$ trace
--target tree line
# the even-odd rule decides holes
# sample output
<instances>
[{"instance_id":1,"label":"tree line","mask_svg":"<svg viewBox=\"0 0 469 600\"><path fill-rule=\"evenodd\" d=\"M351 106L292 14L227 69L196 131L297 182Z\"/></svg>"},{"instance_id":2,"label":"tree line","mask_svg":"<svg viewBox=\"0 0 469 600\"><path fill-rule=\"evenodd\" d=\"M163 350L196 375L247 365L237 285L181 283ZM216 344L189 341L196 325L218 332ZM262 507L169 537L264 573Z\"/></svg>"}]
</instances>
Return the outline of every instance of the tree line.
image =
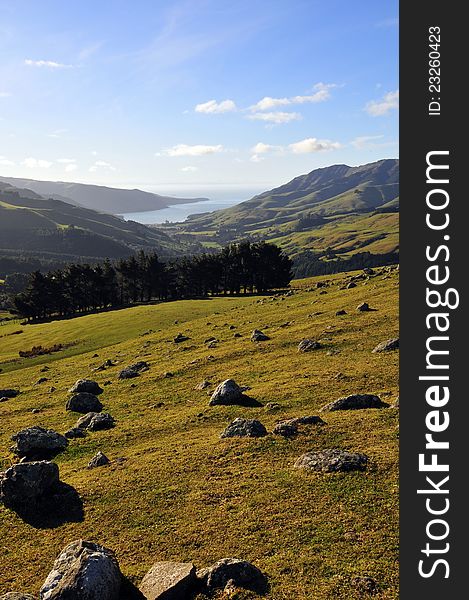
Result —
<instances>
[{"instance_id":1,"label":"tree line","mask_svg":"<svg viewBox=\"0 0 469 600\"><path fill-rule=\"evenodd\" d=\"M276 245L264 242L254 243L248 241L227 246L217 253L209 253L177 259L170 262L162 262L156 253L141 252L128 258L112 262L108 260L95 265L85 264L70 264L64 268L44 273L36 271L31 274L26 290L13 298L14 310L21 316L31 320L71 316L101 309L116 308L142 302L173 300L223 294L262 293L272 289L285 287L290 283L292 262Z\"/></svg>"}]
</instances>

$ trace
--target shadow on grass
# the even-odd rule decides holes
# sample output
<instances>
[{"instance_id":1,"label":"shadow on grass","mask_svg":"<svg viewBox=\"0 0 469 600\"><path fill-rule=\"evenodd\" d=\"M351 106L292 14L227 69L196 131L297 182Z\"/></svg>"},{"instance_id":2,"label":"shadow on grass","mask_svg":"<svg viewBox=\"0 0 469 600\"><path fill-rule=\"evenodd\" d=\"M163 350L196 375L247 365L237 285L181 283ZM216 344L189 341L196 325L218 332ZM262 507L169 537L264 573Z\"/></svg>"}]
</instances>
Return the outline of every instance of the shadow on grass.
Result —
<instances>
[{"instance_id":1,"label":"shadow on grass","mask_svg":"<svg viewBox=\"0 0 469 600\"><path fill-rule=\"evenodd\" d=\"M14 512L24 521L33 527L39 529L52 529L70 522L82 522L84 519L84 514L83 503L77 491L71 486L60 481L50 495L34 503L17 505L10 503L5 506Z\"/></svg>"}]
</instances>

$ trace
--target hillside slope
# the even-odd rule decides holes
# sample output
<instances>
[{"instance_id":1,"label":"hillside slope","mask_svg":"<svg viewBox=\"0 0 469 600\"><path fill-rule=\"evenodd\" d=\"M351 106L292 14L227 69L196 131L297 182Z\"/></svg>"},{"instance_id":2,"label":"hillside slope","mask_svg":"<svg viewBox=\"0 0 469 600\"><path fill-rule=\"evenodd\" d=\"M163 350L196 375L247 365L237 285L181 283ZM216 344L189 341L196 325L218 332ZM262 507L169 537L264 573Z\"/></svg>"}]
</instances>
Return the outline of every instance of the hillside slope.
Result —
<instances>
[{"instance_id":1,"label":"hillside slope","mask_svg":"<svg viewBox=\"0 0 469 600\"><path fill-rule=\"evenodd\" d=\"M395 252L398 248L399 171L399 160L390 159L355 167L336 165L316 170L295 178L286 184L258 195L247 201L227 209L190 217L186 223L161 228L165 231L193 236L206 244L223 243L247 237L272 241L282 246L292 255L307 249L323 252L329 248L341 255L352 254L359 251L367 251L376 253Z\"/></svg>"},{"instance_id":2,"label":"hillside slope","mask_svg":"<svg viewBox=\"0 0 469 600\"><path fill-rule=\"evenodd\" d=\"M170 205L208 200L204 198L178 198L160 195L136 189L132 190L71 182L58 182L6 177L0 177L0 182L6 183L17 188L26 188L48 198L54 198L98 211L117 214L156 210L166 208Z\"/></svg>"},{"instance_id":3,"label":"hillside slope","mask_svg":"<svg viewBox=\"0 0 469 600\"><path fill-rule=\"evenodd\" d=\"M320 413L328 425L305 427L293 440L271 435L258 439L220 439L220 433L234 417L259 418L270 432L278 420L317 413L325 403L352 393L375 393L391 404L398 394L398 352L372 354L373 347L398 332L398 272L385 268L374 277L362 279L354 289L343 289L350 277L342 275L325 278L294 282L294 293L260 297L230 297L166 303L36 325L8 324L0 327L0 388L19 387L20 396L0 403L0 453L6 467L12 457L10 435L34 424L65 432L80 416L64 410L69 388L78 378L89 377L106 386L100 400L117 421L114 429L90 433L83 439L72 440L67 450L56 458L62 480L76 489L84 504L84 520L40 529L0 506L0 532L3 548L0 564L0 595L15 588L36 594L60 549L75 538L91 539L115 550L122 570L136 585L155 560L193 561L200 568L229 555L253 561L269 577L270 589L263 600L357 600L364 597L354 583L354 577L371 576L378 585L377 600L398 599L398 410L389 408ZM371 459L366 472L308 474L293 468L295 460L306 451L337 447L366 453ZM220 381L230 377L249 388L248 394L264 405L259 407L208 406L209 394ZM134 380L118 380L118 370L138 360L147 360L150 369ZM46 347L63 343L64 350L34 358L19 358L18 352L39 344ZM305 337L322 340L323 348L306 354L297 352L298 342ZM113 461L110 466L90 470L85 466L99 449ZM272 339L256 344L248 338L254 327L262 328ZM93 370L109 358L117 364L99 372ZM374 312L357 312L356 305L368 301ZM181 331L191 339L177 345L172 340ZM193 389L204 379L212 382L207 391ZM258 598L248 591L237 594L239 600ZM213 336L220 340L210 349L204 341ZM272 401L281 405L275 413L265 406ZM336 316L338 309L345 309L347 314ZM36 385L40 376L48 380Z\"/></svg>"}]
</instances>

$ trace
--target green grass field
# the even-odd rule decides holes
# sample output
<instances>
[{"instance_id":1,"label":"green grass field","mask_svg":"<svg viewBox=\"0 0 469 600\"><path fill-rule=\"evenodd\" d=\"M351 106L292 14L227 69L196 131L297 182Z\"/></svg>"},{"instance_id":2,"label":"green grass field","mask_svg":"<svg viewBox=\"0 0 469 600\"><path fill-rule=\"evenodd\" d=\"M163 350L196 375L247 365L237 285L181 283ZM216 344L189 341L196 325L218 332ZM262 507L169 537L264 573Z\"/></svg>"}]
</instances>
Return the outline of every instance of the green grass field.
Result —
<instances>
[{"instance_id":1,"label":"green grass field","mask_svg":"<svg viewBox=\"0 0 469 600\"><path fill-rule=\"evenodd\" d=\"M75 538L91 539L115 550L123 573L137 584L155 560L191 561L200 568L229 555L252 561L268 575L271 587L265 600L292 600L353 599L362 597L352 584L353 576L369 575L379 583L378 599L398 599L398 411L393 408L325 413L326 426L306 428L292 441L271 435L260 439L219 439L227 423L238 416L260 419L269 430L284 418L318 413L320 406L350 393L375 393L391 404L398 394L398 352L373 354L374 345L398 334L398 272L384 272L352 289L342 289L346 275L295 281L293 296L238 297L176 302L135 308L37 325L6 324L0 327L0 387L19 387L21 395L0 404L0 455L6 468L12 459L10 435L34 423L64 433L80 416L66 412L67 389L79 378L91 378L106 386L100 400L118 422L113 430L91 433L86 438L71 441L67 450L56 458L63 481L75 487L84 502L84 521L41 530L24 523L15 513L0 506L1 559L0 564L0 594L14 589L36 594L60 549ZM339 474L309 474L292 468L296 458L307 450L338 447L366 453L371 458L367 471ZM277 401L283 407L276 413L263 408L209 407L207 391L195 391L195 385L207 378L214 385L229 377L250 388L249 394L264 404ZM137 360L147 360L151 369L134 380L118 381L118 370ZM60 343L68 345L63 351L31 359L19 359L18 352L39 345L48 347ZM107 467L88 470L86 465L99 448L111 459L126 458ZM305 337L323 340L324 349L304 354L297 353L298 342ZM248 339L253 328L263 329L272 339L256 345ZM98 373L92 370L109 358L120 364ZM355 307L366 300L375 311L361 314ZM180 345L171 341L179 331L191 338ZM220 342L209 350L203 340L213 336ZM327 288L315 289L318 280L331 282ZM251 592L240 593L239 599L256 598ZM339 308L348 311L343 317L334 315ZM42 375L50 381L34 385ZM50 371L39 371L46 363Z\"/></svg>"}]
</instances>

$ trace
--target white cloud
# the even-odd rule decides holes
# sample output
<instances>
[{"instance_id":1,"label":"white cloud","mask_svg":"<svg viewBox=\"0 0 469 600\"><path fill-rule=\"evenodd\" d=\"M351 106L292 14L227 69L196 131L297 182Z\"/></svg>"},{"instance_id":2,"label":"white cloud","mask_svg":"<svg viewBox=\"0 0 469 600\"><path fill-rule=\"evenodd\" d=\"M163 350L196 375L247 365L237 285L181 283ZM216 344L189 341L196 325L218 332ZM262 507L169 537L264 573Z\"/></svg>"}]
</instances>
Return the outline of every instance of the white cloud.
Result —
<instances>
[{"instance_id":1,"label":"white cloud","mask_svg":"<svg viewBox=\"0 0 469 600\"><path fill-rule=\"evenodd\" d=\"M399 109L399 90L386 93L381 100L374 100L367 103L365 110L372 116L382 116L387 115L390 111Z\"/></svg>"},{"instance_id":2,"label":"white cloud","mask_svg":"<svg viewBox=\"0 0 469 600\"><path fill-rule=\"evenodd\" d=\"M57 158L57 162L63 164L68 164L75 163L76 161L76 159L63 158L59 158L58 160Z\"/></svg>"},{"instance_id":3,"label":"white cloud","mask_svg":"<svg viewBox=\"0 0 469 600\"><path fill-rule=\"evenodd\" d=\"M48 134L48 137L57 139L63 137L61 136L69 130L66 129L58 129Z\"/></svg>"},{"instance_id":4,"label":"white cloud","mask_svg":"<svg viewBox=\"0 0 469 600\"><path fill-rule=\"evenodd\" d=\"M271 151L277 148L276 146L271 145L260 142L253 147L251 151L256 154L263 154Z\"/></svg>"},{"instance_id":5,"label":"white cloud","mask_svg":"<svg viewBox=\"0 0 469 600\"><path fill-rule=\"evenodd\" d=\"M289 144L288 148L295 154L313 153L318 152L332 150L340 148L341 144L337 142L333 142L329 140L320 140L316 138L307 138L295 143Z\"/></svg>"},{"instance_id":6,"label":"white cloud","mask_svg":"<svg viewBox=\"0 0 469 600\"><path fill-rule=\"evenodd\" d=\"M177 144L171 148L166 151L167 156L173 157L188 156L200 156L218 153L223 151L223 145L197 145Z\"/></svg>"},{"instance_id":7,"label":"white cloud","mask_svg":"<svg viewBox=\"0 0 469 600\"><path fill-rule=\"evenodd\" d=\"M383 135L376 135L374 136L362 136L356 137L353 141L352 139L351 145L358 149L363 149L370 148L376 146L375 141L384 137Z\"/></svg>"},{"instance_id":8,"label":"white cloud","mask_svg":"<svg viewBox=\"0 0 469 600\"><path fill-rule=\"evenodd\" d=\"M0 156L0 166L14 166L15 164L14 162L10 160L3 156Z\"/></svg>"},{"instance_id":9,"label":"white cloud","mask_svg":"<svg viewBox=\"0 0 469 600\"><path fill-rule=\"evenodd\" d=\"M45 60L39 60L25 59L24 64L28 66L43 68L44 67L54 69L62 69L71 68L73 65L61 63L55 61Z\"/></svg>"},{"instance_id":10,"label":"white cloud","mask_svg":"<svg viewBox=\"0 0 469 600\"><path fill-rule=\"evenodd\" d=\"M219 114L223 113L236 111L237 107L234 101L229 99L227 99L218 103L216 100L211 100L205 103L197 104L195 108L195 112L210 114Z\"/></svg>"},{"instance_id":11,"label":"white cloud","mask_svg":"<svg viewBox=\"0 0 469 600\"><path fill-rule=\"evenodd\" d=\"M317 83L313 88L313 93L309 95L299 95L291 97L277 98L269 97L265 97L249 108L254 112L270 110L279 106L285 106L295 104L315 103L322 102L330 98L330 90L337 86L337 84L331 84Z\"/></svg>"},{"instance_id":12,"label":"white cloud","mask_svg":"<svg viewBox=\"0 0 469 600\"><path fill-rule=\"evenodd\" d=\"M95 172L101 169L109 171L116 171L116 168L111 164L105 161L99 160L98 160L89 168L89 172Z\"/></svg>"},{"instance_id":13,"label":"white cloud","mask_svg":"<svg viewBox=\"0 0 469 600\"><path fill-rule=\"evenodd\" d=\"M38 168L42 168L47 169L51 167L53 163L50 161L45 160L41 159L38 159L31 157L24 159L21 164L26 167L29 168L33 169Z\"/></svg>"},{"instance_id":14,"label":"white cloud","mask_svg":"<svg viewBox=\"0 0 469 600\"><path fill-rule=\"evenodd\" d=\"M186 166L180 169L183 172L194 172L198 171L198 168L194 166Z\"/></svg>"},{"instance_id":15,"label":"white cloud","mask_svg":"<svg viewBox=\"0 0 469 600\"><path fill-rule=\"evenodd\" d=\"M277 111L273 112L257 112L247 116L248 119L253 120L257 120L264 121L270 123L277 124L281 124L288 123L292 121L302 119L301 114L292 112L286 112Z\"/></svg>"},{"instance_id":16,"label":"white cloud","mask_svg":"<svg viewBox=\"0 0 469 600\"><path fill-rule=\"evenodd\" d=\"M78 165L75 163L70 163L66 165L65 170L67 172L72 172L78 169Z\"/></svg>"},{"instance_id":17,"label":"white cloud","mask_svg":"<svg viewBox=\"0 0 469 600\"><path fill-rule=\"evenodd\" d=\"M1 92L0 93L0 98L6 98L11 96L11 93L3 91Z\"/></svg>"}]
</instances>

